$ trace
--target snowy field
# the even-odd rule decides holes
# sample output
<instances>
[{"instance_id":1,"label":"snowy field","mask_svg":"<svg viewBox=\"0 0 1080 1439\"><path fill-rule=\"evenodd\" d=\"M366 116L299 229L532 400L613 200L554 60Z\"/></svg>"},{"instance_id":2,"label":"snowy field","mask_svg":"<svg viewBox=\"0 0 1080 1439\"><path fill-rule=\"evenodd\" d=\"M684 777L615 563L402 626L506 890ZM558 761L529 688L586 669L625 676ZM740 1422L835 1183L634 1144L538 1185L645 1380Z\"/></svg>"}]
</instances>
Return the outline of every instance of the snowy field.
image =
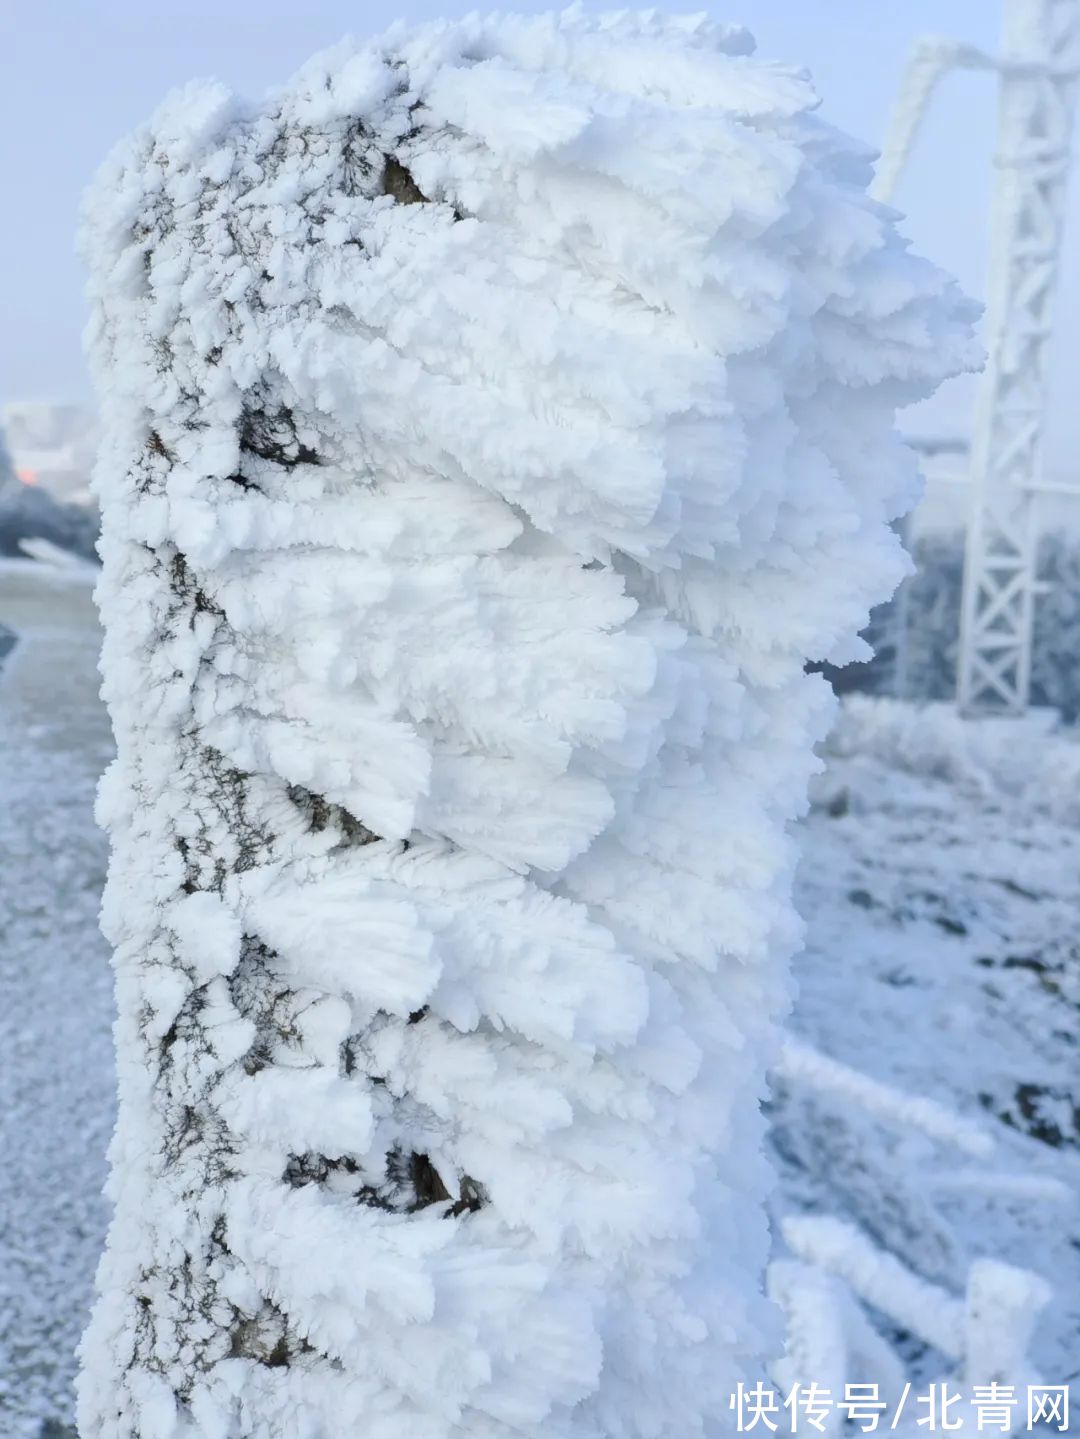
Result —
<instances>
[{"instance_id":1,"label":"snowy field","mask_svg":"<svg viewBox=\"0 0 1080 1439\"><path fill-rule=\"evenodd\" d=\"M45 586L29 563L0 561L0 613L15 632L30 636L0 660L0 990L0 1045L3 1079L0 1137L4 1160L0 1175L0 1433L7 1439L41 1434L44 1419L70 1417L73 1350L85 1321L95 1263L103 1241L106 1213L100 1194L105 1175L105 1149L112 1126L111 984L105 944L96 927L106 845L92 822L95 781L109 755L108 725L97 697L96 650L98 639L86 583L76 574Z\"/></svg>"},{"instance_id":2,"label":"snowy field","mask_svg":"<svg viewBox=\"0 0 1080 1439\"><path fill-rule=\"evenodd\" d=\"M960 1117L954 1147L868 1117L864 1105L791 1078L778 1085L776 1142L784 1179L775 1204L777 1224L799 1212L824 1212L848 1220L927 1279L959 1294L971 1259L988 1254L1040 1272L1055 1292L1036 1333L1032 1357L1048 1383L1075 1377L1080 1359L1080 1230L1074 1198L1080 1173L1080 1086L1076 1015L1080 1002L1080 783L1080 751L1066 739L1043 737L1036 722L1017 727L963 726L949 715L855 701L845 711L805 829L799 905L809 925L794 1026L811 1045L880 1081L945 1104ZM100 1194L111 1122L110 981L95 916L106 856L91 815L94 782L108 755L108 731L96 693L96 634L84 581L76 574L43 584L40 571L15 562L0 570L0 617L26 637L0 668L0 853L0 952L4 996L0 1029L6 1083L0 1120L5 1159L0 1174L0 1414L4 1439L35 1439L70 1421L74 1347L83 1324L106 1217ZM943 1361L896 1325L894 1335L914 1374L938 1377ZM976 1124L993 1140L993 1153L970 1141Z\"/></svg>"},{"instance_id":3,"label":"snowy field","mask_svg":"<svg viewBox=\"0 0 1080 1439\"><path fill-rule=\"evenodd\" d=\"M862 1103L842 1103L805 1085L781 1084L775 1138L783 1167L777 1218L796 1209L837 1214L935 1285L962 1294L971 1261L989 1256L1048 1278L1054 1292L1036 1327L1029 1354L1046 1383L1076 1382L1080 1369L1080 1068L1078 1057L1080 994L1080 744L1044 733L1041 720L963 722L946 705L925 708L851 697L829 742L828 769L815 788L813 811L805 827L798 903L808 925L806 951L796 963L799 996L793 1025L811 1045L867 1076L948 1107L961 1119L951 1143L931 1142L915 1124L874 1123ZM916 1378L939 1381L948 1366L909 1334L899 1344Z\"/></svg>"}]
</instances>

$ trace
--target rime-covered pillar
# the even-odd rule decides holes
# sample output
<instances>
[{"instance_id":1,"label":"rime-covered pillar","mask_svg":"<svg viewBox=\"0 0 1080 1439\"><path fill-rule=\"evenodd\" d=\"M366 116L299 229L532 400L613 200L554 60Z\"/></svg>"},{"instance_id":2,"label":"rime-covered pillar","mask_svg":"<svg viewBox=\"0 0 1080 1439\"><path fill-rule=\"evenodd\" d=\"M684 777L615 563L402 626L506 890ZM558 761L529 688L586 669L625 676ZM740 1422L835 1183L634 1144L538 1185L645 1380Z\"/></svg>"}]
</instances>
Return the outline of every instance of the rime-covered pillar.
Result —
<instances>
[{"instance_id":1,"label":"rime-covered pillar","mask_svg":"<svg viewBox=\"0 0 1080 1439\"><path fill-rule=\"evenodd\" d=\"M469 19L328 51L258 109L206 83L177 95L107 163L88 202L84 235L94 305L90 339L106 427L96 483L104 514L104 680L119 750L100 797L114 852L103 915L116 954L121 1109L111 1160L114 1221L83 1356L79 1417L84 1439L505 1439L691 1439L729 1424L728 1395L778 1342L760 1279L766 1252L759 1101L799 926L790 904L791 838L830 698L803 662L841 654L904 569L889 522L915 495L914 465L893 432L893 411L967 362L969 313L942 277L897 242L890 214L866 200L867 154L820 121L804 75L753 61L746 34L695 19L562 16Z\"/></svg>"}]
</instances>

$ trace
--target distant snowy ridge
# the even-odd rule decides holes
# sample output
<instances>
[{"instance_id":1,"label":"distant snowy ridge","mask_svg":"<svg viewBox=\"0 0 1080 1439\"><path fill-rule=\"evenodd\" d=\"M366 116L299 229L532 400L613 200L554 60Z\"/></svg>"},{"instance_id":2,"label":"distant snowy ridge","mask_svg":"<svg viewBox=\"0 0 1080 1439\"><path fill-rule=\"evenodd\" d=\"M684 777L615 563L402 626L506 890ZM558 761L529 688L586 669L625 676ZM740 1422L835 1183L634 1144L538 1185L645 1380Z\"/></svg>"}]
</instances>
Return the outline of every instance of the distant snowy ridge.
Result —
<instances>
[{"instance_id":1,"label":"distant snowy ridge","mask_svg":"<svg viewBox=\"0 0 1080 1439\"><path fill-rule=\"evenodd\" d=\"M204 83L175 96L104 168L87 207L92 354L102 398L104 676L119 749L99 802L114 848L103 921L117 953L121 1114L112 1154L115 1216L82 1365L80 1423L96 1439L309 1439L360 1432L373 1439L702 1435L727 1416L729 1393L779 1346L776 1316L760 1290L767 1245L759 1099L801 927L791 905L792 839L832 700L805 660L860 653L855 634L907 565L888 524L918 493L913 457L893 431L893 410L972 362L971 307L896 238L892 214L866 199L869 154L822 123L802 73L753 61L744 31L650 12L593 17L575 9L557 16L468 18L328 51L260 109Z\"/></svg>"}]
</instances>

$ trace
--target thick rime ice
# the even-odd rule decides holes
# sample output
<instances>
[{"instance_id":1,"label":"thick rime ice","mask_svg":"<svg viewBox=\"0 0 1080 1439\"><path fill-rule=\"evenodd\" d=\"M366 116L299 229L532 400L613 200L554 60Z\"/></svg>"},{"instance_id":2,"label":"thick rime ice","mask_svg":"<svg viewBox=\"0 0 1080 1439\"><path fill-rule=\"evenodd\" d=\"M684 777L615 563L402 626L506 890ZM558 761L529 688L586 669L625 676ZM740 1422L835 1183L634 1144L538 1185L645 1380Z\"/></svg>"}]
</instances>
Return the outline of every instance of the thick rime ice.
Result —
<instances>
[{"instance_id":1,"label":"thick rime ice","mask_svg":"<svg viewBox=\"0 0 1080 1439\"><path fill-rule=\"evenodd\" d=\"M695 1436L729 1423L728 1395L777 1345L777 1315L760 1290L766 1249L759 1099L800 927L790 904L791 838L831 699L805 660L858 654L856 633L907 563L887 523L916 496L915 465L893 430L893 412L971 361L970 310L940 274L905 251L888 212L865 197L869 155L822 122L804 74L755 61L744 31L646 13L600 17L470 17L327 52L259 109L208 83L179 93L106 166L89 201L84 240L92 271L91 343L107 428L96 481L104 512L105 687L119 746L99 802L114 848L103 922L116 950L121 1115L112 1153L115 1216L83 1359L80 1420L86 1437L253 1439Z\"/></svg>"}]
</instances>

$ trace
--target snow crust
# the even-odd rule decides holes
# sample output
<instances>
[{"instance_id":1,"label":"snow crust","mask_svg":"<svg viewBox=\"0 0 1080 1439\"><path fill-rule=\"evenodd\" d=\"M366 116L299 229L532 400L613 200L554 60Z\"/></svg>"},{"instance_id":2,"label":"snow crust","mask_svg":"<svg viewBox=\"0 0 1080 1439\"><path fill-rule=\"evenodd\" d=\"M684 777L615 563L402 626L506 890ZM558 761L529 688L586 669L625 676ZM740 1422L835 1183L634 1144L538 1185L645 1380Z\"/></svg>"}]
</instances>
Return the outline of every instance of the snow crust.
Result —
<instances>
[{"instance_id":1,"label":"snow crust","mask_svg":"<svg viewBox=\"0 0 1080 1439\"><path fill-rule=\"evenodd\" d=\"M804 661L858 655L858 630L907 565L887 522L914 502L917 468L893 430L893 413L972 361L969 305L897 239L891 213L866 198L869 153L826 126L804 74L753 60L745 33L694 18L562 15L468 18L328 51L259 108L205 83L178 94L106 164L86 208L93 354L106 430L95 483L103 514L104 685L119 748L98 800L113 846L103 925L116 951L120 1116L111 1154L114 1218L82 1361L80 1426L96 1439L312 1439L361 1431L372 1439L700 1435L728 1414L728 1395L779 1346L778 1315L760 1291L767 1246L760 1100L801 928L791 904L792 838L832 699Z\"/></svg>"}]
</instances>

